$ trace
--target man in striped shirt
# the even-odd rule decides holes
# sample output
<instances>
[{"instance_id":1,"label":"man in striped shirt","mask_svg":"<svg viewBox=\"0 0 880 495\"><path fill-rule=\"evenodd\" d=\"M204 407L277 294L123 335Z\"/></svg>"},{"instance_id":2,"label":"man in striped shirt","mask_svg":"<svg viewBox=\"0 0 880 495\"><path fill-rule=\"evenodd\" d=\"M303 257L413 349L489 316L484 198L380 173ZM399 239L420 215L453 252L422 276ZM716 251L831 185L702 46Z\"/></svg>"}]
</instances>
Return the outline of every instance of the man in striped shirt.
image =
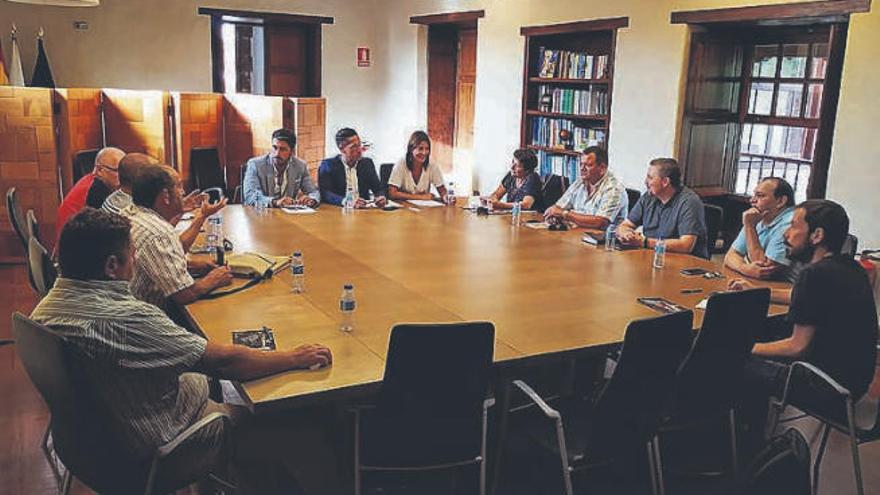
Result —
<instances>
[{"instance_id":1,"label":"man in striped shirt","mask_svg":"<svg viewBox=\"0 0 880 495\"><path fill-rule=\"evenodd\" d=\"M128 287L133 265L128 218L87 207L64 225L59 243L60 278L32 313L32 318L47 326L64 340L65 348L84 385L90 387L87 395L96 398L95 412L106 416L110 438L135 461L147 463L158 447L164 445L202 417L216 410L232 414L234 427L230 431L217 421L188 440L185 459L172 457L163 463L161 470L187 479L186 472L196 466L218 466L231 460L222 458L224 439L232 440L234 463L290 462L327 463L298 480L311 493L337 493L332 454L315 435L315 425L287 424L273 435L260 434L268 422L249 420L246 410L213 402L209 399L206 375L244 381L292 369L331 365L331 351L322 345L304 345L291 350L264 352L246 347L210 342L176 325L159 309L135 298ZM255 449L247 446L254 436L270 439Z\"/></svg>"},{"instance_id":2,"label":"man in striped shirt","mask_svg":"<svg viewBox=\"0 0 880 495\"><path fill-rule=\"evenodd\" d=\"M608 169L608 156L605 150L597 146L585 148L581 155L580 166L581 180L572 184L555 205L547 209L544 216L546 220L572 222L581 227L603 230L610 225L618 224L626 218L628 203L625 187Z\"/></svg>"},{"instance_id":3,"label":"man in striped shirt","mask_svg":"<svg viewBox=\"0 0 880 495\"><path fill-rule=\"evenodd\" d=\"M133 205L131 196L132 186L135 178L139 170L146 165L158 164L158 161L150 156L142 153L128 153L120 160L118 168L118 175L120 188L109 195L102 205L102 209L109 212L119 214Z\"/></svg>"},{"instance_id":4,"label":"man in striped shirt","mask_svg":"<svg viewBox=\"0 0 880 495\"><path fill-rule=\"evenodd\" d=\"M225 206L225 199L213 204L204 203L197 211L187 232L192 232L191 239L181 241L171 224L183 213L184 205L182 186L179 175L170 167L163 165L148 165L141 168L134 180L132 191L133 207L127 211L132 224L131 234L134 251L134 271L131 283L132 294L141 299L165 309L168 298L181 305L191 303L214 289L230 284L233 276L227 266L216 266L211 262L206 262L207 275L195 282L188 271L185 251L194 240L200 228L209 216L213 215Z\"/></svg>"}]
</instances>

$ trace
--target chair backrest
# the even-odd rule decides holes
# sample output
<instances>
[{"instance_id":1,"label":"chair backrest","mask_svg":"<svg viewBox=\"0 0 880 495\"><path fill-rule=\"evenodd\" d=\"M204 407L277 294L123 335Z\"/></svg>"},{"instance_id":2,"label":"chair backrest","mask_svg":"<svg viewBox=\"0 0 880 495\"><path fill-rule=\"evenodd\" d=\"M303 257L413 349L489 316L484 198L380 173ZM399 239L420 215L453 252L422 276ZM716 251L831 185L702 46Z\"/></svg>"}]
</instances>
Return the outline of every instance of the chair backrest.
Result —
<instances>
[{"instance_id":1,"label":"chair backrest","mask_svg":"<svg viewBox=\"0 0 880 495\"><path fill-rule=\"evenodd\" d=\"M554 174L544 177L541 193L542 197L540 206L537 209L541 211L554 205L562 196L565 191L569 186L567 177Z\"/></svg>"},{"instance_id":2,"label":"chair backrest","mask_svg":"<svg viewBox=\"0 0 880 495\"><path fill-rule=\"evenodd\" d=\"M15 186L8 189L6 197L7 207L9 218L15 232L19 238L24 250L24 253L27 253L28 247L28 237L25 220L18 202L17 192Z\"/></svg>"},{"instance_id":3,"label":"chair backrest","mask_svg":"<svg viewBox=\"0 0 880 495\"><path fill-rule=\"evenodd\" d=\"M15 311L12 315L12 332L16 340L16 352L33 384L45 401L52 415L62 417L72 414L71 407L74 402L73 387L65 368L64 363L62 340L47 328Z\"/></svg>"},{"instance_id":4,"label":"chair backrest","mask_svg":"<svg viewBox=\"0 0 880 495\"><path fill-rule=\"evenodd\" d=\"M849 391L816 366L805 362L794 362L790 368L786 383L783 399L785 404L793 406L805 413L815 417L840 429L846 431L848 427L850 409L854 407L854 400ZM857 429L854 423L853 430Z\"/></svg>"},{"instance_id":5,"label":"chair backrest","mask_svg":"<svg viewBox=\"0 0 880 495\"><path fill-rule=\"evenodd\" d=\"M384 163L380 165L380 181L382 190L387 196L387 188L388 184L394 164L392 163Z\"/></svg>"},{"instance_id":6,"label":"chair backrest","mask_svg":"<svg viewBox=\"0 0 880 495\"><path fill-rule=\"evenodd\" d=\"M225 195L226 183L223 169L220 162L218 151L216 147L195 147L190 149L190 170L192 187L203 190L217 187L222 189Z\"/></svg>"},{"instance_id":7,"label":"chair backrest","mask_svg":"<svg viewBox=\"0 0 880 495\"><path fill-rule=\"evenodd\" d=\"M707 245L709 256L716 251L716 244L723 222L723 210L720 206L704 203L705 218L707 230Z\"/></svg>"},{"instance_id":8,"label":"chair backrest","mask_svg":"<svg viewBox=\"0 0 880 495\"><path fill-rule=\"evenodd\" d=\"M591 446L607 454L614 455L613 451L620 448L629 449L643 447L646 437L652 435L659 423L663 407L672 391L677 369L691 347L692 337L693 313L689 310L630 322L627 327L621 354L612 376L598 397Z\"/></svg>"},{"instance_id":9,"label":"chair backrest","mask_svg":"<svg viewBox=\"0 0 880 495\"><path fill-rule=\"evenodd\" d=\"M628 199L628 206L631 211L641 196L641 192L637 190L629 188L626 188L626 192Z\"/></svg>"},{"instance_id":10,"label":"chair backrest","mask_svg":"<svg viewBox=\"0 0 880 495\"><path fill-rule=\"evenodd\" d=\"M76 183L79 179L93 171L97 155L100 150L98 149L86 149L76 153L73 160L73 183Z\"/></svg>"},{"instance_id":11,"label":"chair backrest","mask_svg":"<svg viewBox=\"0 0 880 495\"><path fill-rule=\"evenodd\" d=\"M29 242L28 257L28 267L35 289L40 296L44 297L54 285L57 275L57 271L48 252L36 237L31 237Z\"/></svg>"},{"instance_id":12,"label":"chair backrest","mask_svg":"<svg viewBox=\"0 0 880 495\"><path fill-rule=\"evenodd\" d=\"M29 239L32 237L38 240L40 239L39 230L39 224L33 209L29 209L26 215L27 231Z\"/></svg>"},{"instance_id":13,"label":"chair backrest","mask_svg":"<svg viewBox=\"0 0 880 495\"><path fill-rule=\"evenodd\" d=\"M383 414L420 421L431 418L480 418L480 412L487 394L494 349L494 326L489 322L465 322L442 324L399 324L392 328L382 387L379 397L378 405Z\"/></svg>"},{"instance_id":14,"label":"chair backrest","mask_svg":"<svg viewBox=\"0 0 880 495\"><path fill-rule=\"evenodd\" d=\"M729 407L741 378L743 366L751 351L757 336L765 327L770 298L770 288L759 288L745 291L720 293L710 296L699 333L687 357L680 367L676 381L675 402L674 406L676 411L698 414L708 409L712 411Z\"/></svg>"},{"instance_id":15,"label":"chair backrest","mask_svg":"<svg viewBox=\"0 0 880 495\"><path fill-rule=\"evenodd\" d=\"M841 254L851 257L855 257L855 256L858 251L858 238L852 234L848 234L841 249Z\"/></svg>"}]
</instances>

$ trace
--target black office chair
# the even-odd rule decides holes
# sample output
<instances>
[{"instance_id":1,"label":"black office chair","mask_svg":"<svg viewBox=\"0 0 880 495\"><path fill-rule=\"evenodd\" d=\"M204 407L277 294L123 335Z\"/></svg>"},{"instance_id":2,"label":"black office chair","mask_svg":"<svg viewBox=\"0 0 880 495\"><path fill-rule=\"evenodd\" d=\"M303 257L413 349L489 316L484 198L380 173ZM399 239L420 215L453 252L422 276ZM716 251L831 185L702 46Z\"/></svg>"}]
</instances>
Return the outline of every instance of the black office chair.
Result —
<instances>
[{"instance_id":1,"label":"black office chair","mask_svg":"<svg viewBox=\"0 0 880 495\"><path fill-rule=\"evenodd\" d=\"M240 167L239 174L239 185L235 189L233 197L233 203L238 204L245 204L245 199L243 195L243 186L248 166L248 162L246 162Z\"/></svg>"},{"instance_id":2,"label":"black office chair","mask_svg":"<svg viewBox=\"0 0 880 495\"><path fill-rule=\"evenodd\" d=\"M631 211L635 205L641 197L641 192L637 190L629 188L626 188L626 192L628 201L628 207Z\"/></svg>"},{"instance_id":3,"label":"black office chair","mask_svg":"<svg viewBox=\"0 0 880 495\"><path fill-rule=\"evenodd\" d=\"M711 258L712 254L723 251L723 247L720 251L716 246L719 235L724 219L723 210L720 206L704 203L704 208L707 231L707 243L708 253Z\"/></svg>"},{"instance_id":4,"label":"black office chair","mask_svg":"<svg viewBox=\"0 0 880 495\"><path fill-rule=\"evenodd\" d=\"M390 178L394 165L393 163L384 163L380 165L380 175L381 189L387 197L388 191L387 193L388 182Z\"/></svg>"},{"instance_id":5,"label":"black office chair","mask_svg":"<svg viewBox=\"0 0 880 495\"><path fill-rule=\"evenodd\" d=\"M27 225L20 206L16 189L15 187L10 187L7 192L6 199L8 215L13 228L21 243L25 253L27 253L28 241Z\"/></svg>"},{"instance_id":6,"label":"black office chair","mask_svg":"<svg viewBox=\"0 0 880 495\"><path fill-rule=\"evenodd\" d=\"M569 182L566 177L554 174L551 174L543 178L543 183L541 191L541 204L538 210L543 212L547 208L553 206L562 196L569 186Z\"/></svg>"},{"instance_id":7,"label":"black office chair","mask_svg":"<svg viewBox=\"0 0 880 495\"><path fill-rule=\"evenodd\" d=\"M198 189L209 195L211 201L217 201L226 195L226 182L223 168L220 162L218 151L216 147L195 147L190 150L190 170L191 180L193 188Z\"/></svg>"},{"instance_id":8,"label":"black office chair","mask_svg":"<svg viewBox=\"0 0 880 495\"><path fill-rule=\"evenodd\" d=\"M731 471L735 475L737 471L737 451L736 416L734 407L735 391L739 389L743 367L759 334L765 327L770 300L770 288L760 288L745 291L718 293L709 297L701 328L687 357L678 370L673 398L660 430L661 434L677 431L694 429L711 425L723 418L727 420L729 430Z\"/></svg>"},{"instance_id":9,"label":"black office chair","mask_svg":"<svg viewBox=\"0 0 880 495\"><path fill-rule=\"evenodd\" d=\"M54 285L57 275L57 270L48 252L36 237L31 237L29 242L28 261L28 266L29 274L34 283L36 291L41 298L45 296Z\"/></svg>"},{"instance_id":10,"label":"black office chair","mask_svg":"<svg viewBox=\"0 0 880 495\"><path fill-rule=\"evenodd\" d=\"M647 449L652 494L663 493L663 487L659 439L655 436L663 410L663 406L672 390L677 370L691 346L693 314L690 310L634 321L627 326L620 356L613 374L601 392L594 406L581 396L562 399L558 410L551 407L526 384L518 379L513 384L536 404L546 417L555 423L555 435L547 435L548 429L531 420L532 436L549 451L560 457L566 494L573 494L571 475L574 471L597 467L615 460L625 464L638 457ZM563 417L569 427L563 429Z\"/></svg>"},{"instance_id":11,"label":"black office chair","mask_svg":"<svg viewBox=\"0 0 880 495\"><path fill-rule=\"evenodd\" d=\"M841 254L846 256L853 257L857 254L858 250L858 238L852 234L848 234L841 249Z\"/></svg>"},{"instance_id":12,"label":"black office chair","mask_svg":"<svg viewBox=\"0 0 880 495\"><path fill-rule=\"evenodd\" d=\"M26 214L27 232L29 238L33 237L40 241L39 228L39 224L33 209L29 209Z\"/></svg>"},{"instance_id":13,"label":"black office chair","mask_svg":"<svg viewBox=\"0 0 880 495\"><path fill-rule=\"evenodd\" d=\"M481 495L485 492L486 426L488 409L494 401L487 398L494 345L494 326L488 321L444 324L401 324L392 328L383 382L376 407L356 409L354 434L355 493L361 493L362 475L367 472L411 472L435 470L447 470L474 465L479 466Z\"/></svg>"},{"instance_id":14,"label":"black office chair","mask_svg":"<svg viewBox=\"0 0 880 495\"><path fill-rule=\"evenodd\" d=\"M73 183L76 183L80 179L94 170L95 162L99 149L87 149L76 153L73 160Z\"/></svg>"},{"instance_id":15,"label":"black office chair","mask_svg":"<svg viewBox=\"0 0 880 495\"><path fill-rule=\"evenodd\" d=\"M90 391L90 385L83 379L78 362L87 358L65 348L64 340L45 327L16 312L12 316L12 331L16 341L16 351L28 375L47 405L51 414L51 430L54 448L67 470L61 491L68 494L73 476L98 493L139 493L152 494L154 490L165 493L188 485L210 473L193 473L187 480L168 480L163 478L159 469L161 460L173 454L184 441L208 425L218 420L228 421L228 415L216 412L209 414L192 425L167 444L158 448L151 461L135 461L120 447L113 433L108 430L109 421L99 402Z\"/></svg>"},{"instance_id":16,"label":"black office chair","mask_svg":"<svg viewBox=\"0 0 880 495\"><path fill-rule=\"evenodd\" d=\"M787 407L792 406L800 412L817 419L822 423L822 435L813 468L813 486L812 493L817 493L821 466L831 428L848 436L852 458L854 477L858 494L863 495L864 491L858 445L875 441L880 438L877 403L865 397L857 405L849 391L820 369L810 363L802 362L794 362L790 368L781 402L772 402L774 410L774 425L771 431L775 431Z\"/></svg>"}]
</instances>

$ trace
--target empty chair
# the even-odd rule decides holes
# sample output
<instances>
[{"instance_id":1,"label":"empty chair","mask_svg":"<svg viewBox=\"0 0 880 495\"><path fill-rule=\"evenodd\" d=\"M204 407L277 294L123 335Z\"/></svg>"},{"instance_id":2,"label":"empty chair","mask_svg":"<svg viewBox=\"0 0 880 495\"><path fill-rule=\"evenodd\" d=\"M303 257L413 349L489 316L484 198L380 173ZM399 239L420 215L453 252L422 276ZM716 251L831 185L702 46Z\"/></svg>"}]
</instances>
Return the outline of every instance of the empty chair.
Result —
<instances>
[{"instance_id":1,"label":"empty chair","mask_svg":"<svg viewBox=\"0 0 880 495\"><path fill-rule=\"evenodd\" d=\"M571 476L574 471L598 466L608 461L631 462L634 456L647 451L650 478L653 493L662 493L663 488L659 441L655 436L664 404L672 390L677 370L690 348L692 337L693 312L684 311L630 322L627 328L620 356L613 374L601 392L594 406L580 396L563 400L558 410L551 407L527 385L521 381L514 381L514 385L536 404L546 417L555 423L555 436L547 438L547 428L536 429L538 443L559 455L566 494L573 493Z\"/></svg>"},{"instance_id":2,"label":"empty chair","mask_svg":"<svg viewBox=\"0 0 880 495\"><path fill-rule=\"evenodd\" d=\"M383 193L387 195L387 190L388 182L390 178L394 165L393 163L384 163L380 165L380 182Z\"/></svg>"},{"instance_id":3,"label":"empty chair","mask_svg":"<svg viewBox=\"0 0 880 495\"><path fill-rule=\"evenodd\" d=\"M566 177L554 174L544 177L541 193L541 204L536 209L543 211L556 203L561 198L565 191L569 186L569 182Z\"/></svg>"},{"instance_id":4,"label":"empty chair","mask_svg":"<svg viewBox=\"0 0 880 495\"><path fill-rule=\"evenodd\" d=\"M707 241L708 253L710 257L714 253L719 252L716 246L720 231L723 224L723 209L716 205L708 204L704 203L705 218L707 230Z\"/></svg>"},{"instance_id":5,"label":"empty chair","mask_svg":"<svg viewBox=\"0 0 880 495\"><path fill-rule=\"evenodd\" d=\"M31 237L29 242L28 259L28 265L29 275L34 283L34 288L40 297L44 297L54 285L57 275L57 270L48 252L36 237Z\"/></svg>"},{"instance_id":6,"label":"empty chair","mask_svg":"<svg viewBox=\"0 0 880 495\"><path fill-rule=\"evenodd\" d=\"M711 424L721 419L727 419L729 428L731 469L735 475L737 468L736 418L734 404L741 380L743 368L759 333L764 328L770 301L770 288L759 288L746 291L718 293L709 298L701 328L688 355L677 373L673 401L661 428L661 433L675 430L688 429Z\"/></svg>"},{"instance_id":7,"label":"empty chair","mask_svg":"<svg viewBox=\"0 0 880 495\"><path fill-rule=\"evenodd\" d=\"M224 171L220 161L218 151L216 147L195 147L190 150L190 170L191 180L193 188L199 189L211 195L211 200L215 202L226 195L226 181Z\"/></svg>"},{"instance_id":8,"label":"empty chair","mask_svg":"<svg viewBox=\"0 0 880 495\"><path fill-rule=\"evenodd\" d=\"M637 190L629 188L626 188L626 192L628 200L628 206L631 211L641 196L641 192Z\"/></svg>"},{"instance_id":9,"label":"empty chair","mask_svg":"<svg viewBox=\"0 0 880 495\"><path fill-rule=\"evenodd\" d=\"M37 220L33 209L29 209L26 215L27 231L28 237L30 238L33 237L40 241L39 228L39 224Z\"/></svg>"},{"instance_id":10,"label":"empty chair","mask_svg":"<svg viewBox=\"0 0 880 495\"><path fill-rule=\"evenodd\" d=\"M86 149L76 153L73 160L73 181L74 185L80 179L94 170L95 162L99 149Z\"/></svg>"},{"instance_id":11,"label":"empty chair","mask_svg":"<svg viewBox=\"0 0 880 495\"><path fill-rule=\"evenodd\" d=\"M485 493L485 471L487 410L493 401L487 398L490 367L493 361L494 327L488 321L444 324L401 324L392 328L382 387L375 407L355 409L354 453L356 494L361 492L361 478L364 472L448 470L466 466L478 466L480 474L480 493Z\"/></svg>"},{"instance_id":12,"label":"empty chair","mask_svg":"<svg viewBox=\"0 0 880 495\"><path fill-rule=\"evenodd\" d=\"M74 355L66 350L63 340L47 328L16 312L12 316L12 331L16 340L17 352L29 377L46 403L51 414L51 431L55 450L68 470L65 476L63 491L68 493L73 475L98 493L153 493L154 488L163 493L185 486L208 474L199 473L191 480L169 483L161 477L161 460L169 456L188 438L210 423L219 420L225 421L229 417L221 413L212 413L192 425L171 442L158 448L152 460L144 462L133 461L117 444L113 433L107 429L108 422L102 408L78 373Z\"/></svg>"}]
</instances>

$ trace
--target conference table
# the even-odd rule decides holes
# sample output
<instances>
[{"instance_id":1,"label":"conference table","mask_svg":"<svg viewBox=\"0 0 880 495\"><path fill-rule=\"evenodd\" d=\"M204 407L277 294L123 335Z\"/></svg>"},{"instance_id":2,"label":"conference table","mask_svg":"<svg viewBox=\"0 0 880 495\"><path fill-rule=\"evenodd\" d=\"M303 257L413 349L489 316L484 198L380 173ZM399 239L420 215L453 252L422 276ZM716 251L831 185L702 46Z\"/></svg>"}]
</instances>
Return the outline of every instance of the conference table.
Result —
<instances>
[{"instance_id":1,"label":"conference table","mask_svg":"<svg viewBox=\"0 0 880 495\"><path fill-rule=\"evenodd\" d=\"M289 256L295 249L303 253L306 277L304 294L294 293L289 269L238 293L188 305L182 310L192 326L212 341L231 343L231 331L271 327L279 350L309 343L325 344L333 353L333 365L319 370L294 370L236 385L255 413L374 394L381 382L391 327L398 323L483 320L493 322L496 330L494 361L499 369L572 358L620 344L629 321L659 314L636 301L641 296L659 296L691 309L713 291L725 289L728 279L737 275L712 262L692 256L668 253L663 269L652 268L653 251L639 249L613 252L581 242L583 230L556 231L511 225L511 215L480 216L459 206L406 207L393 211L370 209L347 212L326 204L311 214L292 214L278 209L260 210L231 204L223 210L225 236L233 242L236 251ZM357 302L354 332L339 331L339 299L344 284L353 283ZM711 279L683 276L679 270L695 267L722 272L727 278ZM770 315L786 313L788 307L771 305ZM694 328L699 328L704 312L694 310ZM783 282L755 282L762 286L787 287ZM523 221L541 217L524 213ZM697 293L683 293L682 289L702 289Z\"/></svg>"}]
</instances>

